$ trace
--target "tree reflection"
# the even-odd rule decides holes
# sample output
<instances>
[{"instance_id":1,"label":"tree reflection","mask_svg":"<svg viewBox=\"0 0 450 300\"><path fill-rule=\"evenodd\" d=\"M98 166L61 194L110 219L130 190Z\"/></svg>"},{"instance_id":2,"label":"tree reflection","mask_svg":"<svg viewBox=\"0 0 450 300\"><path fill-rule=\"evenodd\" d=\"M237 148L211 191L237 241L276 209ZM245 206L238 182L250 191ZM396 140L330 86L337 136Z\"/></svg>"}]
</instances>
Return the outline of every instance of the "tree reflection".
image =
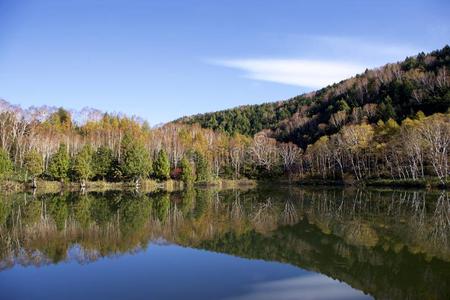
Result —
<instances>
[{"instance_id":1,"label":"tree reflection","mask_svg":"<svg viewBox=\"0 0 450 300\"><path fill-rule=\"evenodd\" d=\"M198 190L191 188L179 193L125 193L117 192L73 194L68 193L47 195L14 194L0 198L0 269L9 268L16 264L36 266L70 260L87 263L102 257L142 251L152 240L161 239L181 245L224 252L245 257L280 261L326 274L379 297L404 298L414 295L419 287L424 298L441 298L449 293L450 263L450 198L447 192L320 189L291 189L257 189L246 191L233 190L220 192L209 189Z\"/></svg>"}]
</instances>

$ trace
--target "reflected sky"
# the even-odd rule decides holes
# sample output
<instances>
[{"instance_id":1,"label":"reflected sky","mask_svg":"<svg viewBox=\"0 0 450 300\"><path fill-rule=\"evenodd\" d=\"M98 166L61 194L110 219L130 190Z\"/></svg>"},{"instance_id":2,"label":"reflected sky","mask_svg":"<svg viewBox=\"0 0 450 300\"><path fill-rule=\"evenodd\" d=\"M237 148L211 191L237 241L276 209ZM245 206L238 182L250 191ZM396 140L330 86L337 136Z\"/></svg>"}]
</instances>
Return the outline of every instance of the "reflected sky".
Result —
<instances>
[{"instance_id":1,"label":"reflected sky","mask_svg":"<svg viewBox=\"0 0 450 300\"><path fill-rule=\"evenodd\" d=\"M312 274L306 273L301 276L259 283L254 285L249 293L233 299L248 300L258 300L293 299L314 299L318 300L331 299L371 299L373 298L363 293L352 288L346 284L323 275L319 274Z\"/></svg>"},{"instance_id":2,"label":"reflected sky","mask_svg":"<svg viewBox=\"0 0 450 300\"><path fill-rule=\"evenodd\" d=\"M103 258L85 265L72 261L38 267L27 267L19 266L0 273L0 288L3 299L164 299L333 299L363 299L368 297L344 283L285 264L260 260L251 260L223 254L171 245L152 244L144 251L120 256ZM78 250L73 247L72 254Z\"/></svg>"}]
</instances>

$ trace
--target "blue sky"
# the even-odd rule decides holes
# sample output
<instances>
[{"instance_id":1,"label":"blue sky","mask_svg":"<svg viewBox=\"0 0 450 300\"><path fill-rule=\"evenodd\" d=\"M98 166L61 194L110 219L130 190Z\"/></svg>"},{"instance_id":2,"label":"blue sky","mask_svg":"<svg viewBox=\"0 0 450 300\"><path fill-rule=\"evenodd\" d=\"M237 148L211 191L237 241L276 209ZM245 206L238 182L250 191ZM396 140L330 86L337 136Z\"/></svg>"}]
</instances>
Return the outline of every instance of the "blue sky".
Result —
<instances>
[{"instance_id":1,"label":"blue sky","mask_svg":"<svg viewBox=\"0 0 450 300\"><path fill-rule=\"evenodd\" d=\"M450 1L437 1L307 1L269 0L261 1L231 0L203 1L77 0L37 0L33 1L11 0L0 0L0 98L22 106L55 105L78 110L87 106L111 112L121 112L145 118L153 125L186 115L217 110L241 105L281 100L345 78L365 69L400 60L407 56L440 48L450 42Z\"/></svg>"}]
</instances>

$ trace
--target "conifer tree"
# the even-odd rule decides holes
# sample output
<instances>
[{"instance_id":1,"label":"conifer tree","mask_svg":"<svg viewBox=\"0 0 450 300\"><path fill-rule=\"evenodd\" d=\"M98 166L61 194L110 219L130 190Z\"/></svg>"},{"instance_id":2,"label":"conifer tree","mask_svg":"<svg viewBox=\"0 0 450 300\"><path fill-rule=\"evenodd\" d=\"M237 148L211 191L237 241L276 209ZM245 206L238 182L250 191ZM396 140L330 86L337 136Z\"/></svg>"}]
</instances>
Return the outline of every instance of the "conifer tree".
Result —
<instances>
[{"instance_id":1,"label":"conifer tree","mask_svg":"<svg viewBox=\"0 0 450 300\"><path fill-rule=\"evenodd\" d=\"M170 174L170 164L168 156L165 150L161 149L158 153L157 158L154 162L153 166L153 170L155 174L156 178L157 178L161 180L165 180L169 178Z\"/></svg>"},{"instance_id":2,"label":"conifer tree","mask_svg":"<svg viewBox=\"0 0 450 300\"><path fill-rule=\"evenodd\" d=\"M196 180L196 181L201 182L206 182L210 180L210 167L208 161L204 156L203 154L197 151L195 157Z\"/></svg>"},{"instance_id":3,"label":"conifer tree","mask_svg":"<svg viewBox=\"0 0 450 300\"><path fill-rule=\"evenodd\" d=\"M89 180L94 174L93 168L92 159L93 152L91 146L87 143L77 154L74 159L74 162L72 167L75 175L77 179L82 181L87 180Z\"/></svg>"},{"instance_id":4,"label":"conifer tree","mask_svg":"<svg viewBox=\"0 0 450 300\"><path fill-rule=\"evenodd\" d=\"M143 177L147 177L152 171L152 164L148 152L140 141L136 141L131 135L127 134L123 138L121 146L122 156L120 163L120 169L124 177L130 179L135 179Z\"/></svg>"},{"instance_id":5,"label":"conifer tree","mask_svg":"<svg viewBox=\"0 0 450 300\"><path fill-rule=\"evenodd\" d=\"M24 162L25 167L29 175L33 178L34 178L42 174L44 170L43 165L43 157L36 150L32 149L25 155Z\"/></svg>"},{"instance_id":6,"label":"conifer tree","mask_svg":"<svg viewBox=\"0 0 450 300\"><path fill-rule=\"evenodd\" d=\"M58 150L52 157L48 168L48 172L51 177L56 180L64 180L68 177L68 173L70 165L70 160L67 148L65 144L60 144L60 146Z\"/></svg>"},{"instance_id":7,"label":"conifer tree","mask_svg":"<svg viewBox=\"0 0 450 300\"><path fill-rule=\"evenodd\" d=\"M192 184L195 179L195 175L193 171L192 165L189 160L185 157L183 157L183 159L181 161L181 166L182 172L181 177L182 181L186 184Z\"/></svg>"},{"instance_id":8,"label":"conifer tree","mask_svg":"<svg viewBox=\"0 0 450 300\"><path fill-rule=\"evenodd\" d=\"M99 177L103 179L111 172L113 163L113 155L111 149L108 148L104 146L100 146L97 150L93 155L93 169L94 175Z\"/></svg>"}]
</instances>

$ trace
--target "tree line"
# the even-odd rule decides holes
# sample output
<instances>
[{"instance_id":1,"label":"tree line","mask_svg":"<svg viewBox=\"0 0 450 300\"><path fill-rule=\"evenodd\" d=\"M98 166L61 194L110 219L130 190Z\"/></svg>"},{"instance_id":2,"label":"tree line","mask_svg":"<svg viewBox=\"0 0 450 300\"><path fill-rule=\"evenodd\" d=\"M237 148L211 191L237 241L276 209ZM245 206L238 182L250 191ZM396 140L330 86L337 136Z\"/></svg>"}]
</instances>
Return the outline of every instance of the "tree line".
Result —
<instances>
[{"instance_id":1,"label":"tree line","mask_svg":"<svg viewBox=\"0 0 450 300\"><path fill-rule=\"evenodd\" d=\"M253 137L236 134L232 135L194 125L171 123L152 129L144 122L124 116L103 114L100 118L92 118L81 124L73 121L71 113L63 109L47 112L47 117L40 119L33 117L33 111L22 110L16 106L4 106L0 114L0 176L4 179L21 179L40 177L51 180L68 181L106 180L111 181L135 180L139 178L152 178L157 180L178 179L189 183L206 182L219 178L268 178L284 176L297 179L312 178L359 181L376 178L393 179L424 180L428 177L437 177L441 184L447 184L449 174L450 114L438 113L428 116L419 111L413 118L405 118L400 124L391 118L385 122L381 119L375 124L370 123L366 116L359 123L347 124L334 134L323 136L304 150L292 142L280 142L270 136L270 132L264 130Z\"/></svg>"}]
</instances>

